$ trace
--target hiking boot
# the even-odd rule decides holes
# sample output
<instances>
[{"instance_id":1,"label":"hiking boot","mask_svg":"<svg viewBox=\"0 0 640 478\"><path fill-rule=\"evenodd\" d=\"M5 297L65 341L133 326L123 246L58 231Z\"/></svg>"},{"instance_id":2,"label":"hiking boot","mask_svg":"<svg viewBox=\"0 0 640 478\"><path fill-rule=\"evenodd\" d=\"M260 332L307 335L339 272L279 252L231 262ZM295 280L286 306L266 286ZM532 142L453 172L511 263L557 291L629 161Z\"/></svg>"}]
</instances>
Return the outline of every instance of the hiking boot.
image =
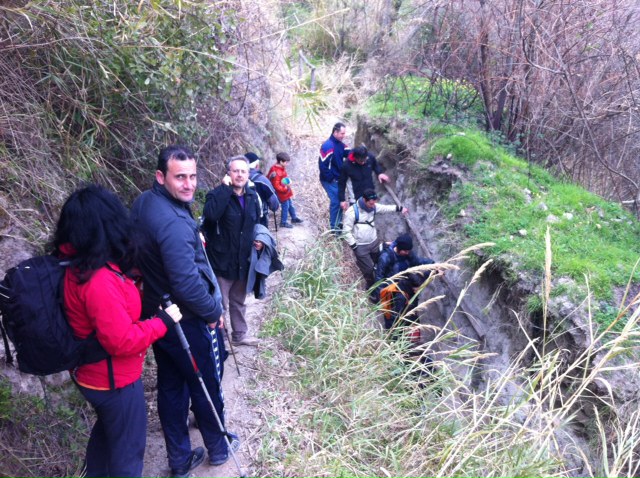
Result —
<instances>
[{"instance_id":1,"label":"hiking boot","mask_svg":"<svg viewBox=\"0 0 640 478\"><path fill-rule=\"evenodd\" d=\"M279 227L284 228L293 228L293 225L290 223L283 223L279 225L281 226Z\"/></svg>"},{"instance_id":2,"label":"hiking boot","mask_svg":"<svg viewBox=\"0 0 640 478\"><path fill-rule=\"evenodd\" d=\"M236 345L239 346L243 345L250 346L256 346L261 342L260 339L253 337L244 337L240 339L233 339L232 341L232 345Z\"/></svg>"},{"instance_id":3,"label":"hiking boot","mask_svg":"<svg viewBox=\"0 0 640 478\"><path fill-rule=\"evenodd\" d=\"M199 466L204 460L205 454L205 450L201 447L196 447L192 452L186 468L182 470L171 470L171 476L175 478L187 478L192 470Z\"/></svg>"},{"instance_id":4,"label":"hiking boot","mask_svg":"<svg viewBox=\"0 0 640 478\"><path fill-rule=\"evenodd\" d=\"M292 223L297 224L303 223L303 220L297 217L296 218L292 218L291 221Z\"/></svg>"},{"instance_id":5,"label":"hiking boot","mask_svg":"<svg viewBox=\"0 0 640 478\"><path fill-rule=\"evenodd\" d=\"M228 450L227 452L223 454L209 455L209 464L212 466L219 466L227 462L231 454ZM233 433L229 432L228 436L231 448L235 452L239 449L240 441L237 435Z\"/></svg>"}]
</instances>

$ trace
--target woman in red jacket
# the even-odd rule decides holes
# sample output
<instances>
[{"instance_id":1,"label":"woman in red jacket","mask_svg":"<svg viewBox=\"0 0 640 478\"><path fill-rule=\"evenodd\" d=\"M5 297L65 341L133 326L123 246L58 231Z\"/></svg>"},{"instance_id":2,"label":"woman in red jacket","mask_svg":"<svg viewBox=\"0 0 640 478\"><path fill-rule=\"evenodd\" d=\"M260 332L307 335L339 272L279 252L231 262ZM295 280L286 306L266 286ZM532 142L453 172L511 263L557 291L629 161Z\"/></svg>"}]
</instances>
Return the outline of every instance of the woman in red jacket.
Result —
<instances>
[{"instance_id":1,"label":"woman in red jacket","mask_svg":"<svg viewBox=\"0 0 640 478\"><path fill-rule=\"evenodd\" d=\"M147 416L141 374L146 351L152 342L164 336L170 326L181 319L181 315L176 305L160 311L152 319L140 321L141 303L139 292L133 280L127 274L134 266L134 250L128 211L114 194L99 186L91 185L72 193L63 206L54 237L55 252L60 256L69 259L64 281L64 305L70 326L79 338L85 338L93 332L109 356L106 360L82 365L71 371L74 380L83 395L96 411L97 420L91 432L86 453L86 477L98 477L141 476L146 440Z\"/></svg>"},{"instance_id":2,"label":"woman in red jacket","mask_svg":"<svg viewBox=\"0 0 640 478\"><path fill-rule=\"evenodd\" d=\"M268 178L271 182L276 192L276 194L281 205L281 227L288 228L293 228L292 224L287 222L288 215L291 214L291 223L301 223L304 221L298 217L292 199L294 195L291 186L291 182L286 170L286 164L291 161L290 157L286 152L281 152L276 155L276 164L271 167L268 173Z\"/></svg>"}]
</instances>

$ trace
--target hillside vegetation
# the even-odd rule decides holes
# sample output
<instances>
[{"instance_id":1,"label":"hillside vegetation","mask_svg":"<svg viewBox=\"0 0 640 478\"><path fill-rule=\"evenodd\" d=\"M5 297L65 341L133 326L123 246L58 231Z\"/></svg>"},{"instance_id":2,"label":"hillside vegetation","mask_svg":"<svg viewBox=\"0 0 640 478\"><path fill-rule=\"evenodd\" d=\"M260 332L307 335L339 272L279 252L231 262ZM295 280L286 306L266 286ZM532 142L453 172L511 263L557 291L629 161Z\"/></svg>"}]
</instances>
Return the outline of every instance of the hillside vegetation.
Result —
<instances>
[{"instance_id":1,"label":"hillside vegetation","mask_svg":"<svg viewBox=\"0 0 640 478\"><path fill-rule=\"evenodd\" d=\"M434 327L427 317L442 298L429 293L439 278L423 286L431 298L418 307L424 315L424 329L435 331L435 337L419 349L434 360L431 367L406 358L410 345L404 340L393 341L376 329L364 326L375 322L376 313L350 280L335 243L322 243L288 273L284 289L277 294L273 318L265 324L264 332L279 338L293 356L288 359L288 378L271 385L280 391L289 389L296 397L270 406L272 389L263 386L258 398L269 411L287 410L284 420L272 423L263 441L270 445L262 449L258 458L263 470L274 470L292 476L634 476L638 469L636 449L640 435L637 407L624 417L618 416L615 400L607 396L595 401L591 387L607 373L625 369L626 365L614 365L619 349L635 341L639 311L629 315L624 331L606 340L602 334L595 337L598 344L578 353L575 360L567 361L564 353L552 345L560 331L552 331L541 341L531 338L505 371L487 370L491 377L480 390L472 386L473 367L491 359L491 352L480 350L449 323L445 328ZM477 287L486 265L478 271L457 300ZM280 366L270 351L263 351L264 361L276 375ZM453 270L464 254L435 266L436 270ZM590 415L590 425L579 434L583 413ZM274 379L265 375L265 384Z\"/></svg>"},{"instance_id":2,"label":"hillside vegetation","mask_svg":"<svg viewBox=\"0 0 640 478\"><path fill-rule=\"evenodd\" d=\"M0 200L2 227L38 246L47 240L58 209L69 191L84 182L97 182L107 185L128 201L148 185L159 147L170 142L187 142L206 160L227 157L226 145L236 145L226 137L238 129L238 122L224 105L235 105L238 92L233 89L235 68L229 46L239 42L237 26L243 22L239 3L170 0L134 2L116 2L100 0L93 2L47 0L39 3L17 0L0 4L0 53L0 159ZM209 168L203 163L203 180Z\"/></svg>"},{"instance_id":3,"label":"hillside vegetation","mask_svg":"<svg viewBox=\"0 0 640 478\"><path fill-rule=\"evenodd\" d=\"M156 153L164 143L185 142L198 152L203 189L220 173L224 158L252 149L263 155L286 145L285 133L304 135L304 127L316 128L322 116L337 115L351 125L363 111L385 132L404 141L404 149L384 152L402 168L406 196L417 195L436 169L455 171L456 179L442 195L431 198L443 232L433 235L448 256L441 257L424 289L420 311L447 310L444 325L422 324L431 339L419 350L434 360L432 368L407 359L407 340L391 340L375 328L377 311L365 302L338 242L322 236L295 269L287 272L263 332L279 338L294 372L272 390L261 389L255 401L265 408L283 400L291 415L267 425L256 459L264 476L635 476L639 471L640 417L638 405L635 383L637 341L640 228L635 217L640 196L639 144L640 38L636 27L639 12L634 0L547 4L509 0L457 2L330 0L256 2L187 0L106 1L10 0L0 6L0 266L4 269L45 246L64 198L80 184L97 181L115 191L127 202L150 184ZM44 398L23 397L0 381L0 475L80 475L88 417L86 404L64 386L43 385ZM493 269L500 269L508 289L525 279L532 284L525 312L515 303L504 313L523 344L501 369L491 361L499 352L464 334L455 321L462 303ZM566 318L584 313L586 347L563 347L562 334L578 329ZM463 276L458 298L433 294L445 274ZM556 296L571 297L570 309L549 323L551 302ZM300 50L315 64L315 90L307 69L296 72ZM260 351L273 376L282 376L275 350Z\"/></svg>"}]
</instances>

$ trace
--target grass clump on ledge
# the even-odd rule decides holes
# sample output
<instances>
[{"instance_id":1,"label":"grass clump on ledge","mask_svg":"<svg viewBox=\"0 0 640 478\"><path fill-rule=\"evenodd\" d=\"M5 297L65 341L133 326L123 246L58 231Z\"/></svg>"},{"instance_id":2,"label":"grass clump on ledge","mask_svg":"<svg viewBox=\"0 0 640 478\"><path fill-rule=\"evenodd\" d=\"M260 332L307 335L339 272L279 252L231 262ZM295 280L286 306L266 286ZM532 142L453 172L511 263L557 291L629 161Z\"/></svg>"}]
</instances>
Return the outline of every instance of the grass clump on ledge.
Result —
<instances>
[{"instance_id":1,"label":"grass clump on ledge","mask_svg":"<svg viewBox=\"0 0 640 478\"><path fill-rule=\"evenodd\" d=\"M285 277L285 284L274 299L272 318L264 324L263 331L279 339L292 355L288 360L295 363L296 372L287 378L286 386L300 397L287 424L273 423L263 441L269 442L258 458L266 475L274 472L270 467L283 466L288 476L573 476L579 463L583 472L592 476L620 472L630 455L623 439L626 433L637 439L638 430L614 430L607 436L609 450L616 448L616 458L605 463L605 471L599 457L584 459L581 443L556 439L572 428L575 406L592 393L587 388L608 362L609 354L592 364L593 355L622 342L622 335L615 335L616 344L606 343L583 354L573 363L567 363L562 350L542 347L533 339L505 370L482 370L486 357L477 351L474 342L458 335L450 320L425 347L433 353L435 372L432 380L417 379L415 373L419 364L403 360L408 344L386 340L382 331L373 327L375 312L367 303L365 293L346 281L338 244L327 242L310 251ZM472 371L477 367L481 368L486 381L479 390L470 387ZM422 322L428 327L428 311L426 307ZM638 320L637 313L626 325L630 327ZM567 393L564 385L570 381L572 385Z\"/></svg>"},{"instance_id":2,"label":"grass clump on ledge","mask_svg":"<svg viewBox=\"0 0 640 478\"><path fill-rule=\"evenodd\" d=\"M389 78L379 92L370 97L366 104L366 110L374 117L391 117L400 115L412 119L421 119L429 117L441 118L443 121L468 122L475 125L483 120L483 110L481 98L472 86L461 81L441 78L434 80L426 77L408 76Z\"/></svg>"},{"instance_id":3,"label":"grass clump on ledge","mask_svg":"<svg viewBox=\"0 0 640 478\"><path fill-rule=\"evenodd\" d=\"M426 168L437 158L447 158L450 162L466 171L465 180L454 183L444 210L449 219L463 222L464 245L492 241L497 244L489 252L492 257L505 259L520 270L541 273L544 260L544 233L549 226L553 239L553 277L568 276L578 283L584 283L586 277L596 298L603 301L611 300L614 287L625 287L630 277L633 282L640 282L640 271L633 268L640 255L640 225L633 215L616 203L609 202L579 186L555 178L545 170L510 154L500 146L493 144L485 134L472 129L454 133L450 131L432 140L428 153L421 160L421 168Z\"/></svg>"}]
</instances>

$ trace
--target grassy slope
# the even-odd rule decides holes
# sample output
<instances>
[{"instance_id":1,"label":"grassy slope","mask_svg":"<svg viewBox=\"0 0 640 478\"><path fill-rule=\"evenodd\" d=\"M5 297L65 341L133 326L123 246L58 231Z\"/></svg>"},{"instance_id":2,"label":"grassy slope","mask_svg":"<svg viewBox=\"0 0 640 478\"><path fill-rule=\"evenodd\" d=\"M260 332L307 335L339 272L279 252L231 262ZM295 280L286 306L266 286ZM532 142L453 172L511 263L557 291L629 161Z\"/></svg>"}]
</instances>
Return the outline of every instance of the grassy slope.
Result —
<instances>
[{"instance_id":1,"label":"grassy slope","mask_svg":"<svg viewBox=\"0 0 640 478\"><path fill-rule=\"evenodd\" d=\"M635 270L636 261L640 258L640 223L618 204L606 201L578 186L554 177L550 173L515 156L492 138L466 122L456 126L433 123L425 127L425 142L428 147L418 163L423 175L436 158L446 158L467 172L465 180L455 183L444 209L450 221L465 215L463 245L494 241L495 247L485 251L493 257L511 265L519 271L530 272L541 277L544 265L544 235L548 227L552 235L553 277L569 277L579 284L588 282L595 298L601 301L597 320L605 325L616 315L610 312L620 305L611 303L614 288L625 286L631 277L633 282L640 282L640 271ZM370 115L380 117L397 116L400 110L405 118L415 121L426 111L442 111L431 98L425 111L424 86L415 80L409 84L412 88L374 96L367 106ZM458 114L467 118L478 116L472 104Z\"/></svg>"}]
</instances>

